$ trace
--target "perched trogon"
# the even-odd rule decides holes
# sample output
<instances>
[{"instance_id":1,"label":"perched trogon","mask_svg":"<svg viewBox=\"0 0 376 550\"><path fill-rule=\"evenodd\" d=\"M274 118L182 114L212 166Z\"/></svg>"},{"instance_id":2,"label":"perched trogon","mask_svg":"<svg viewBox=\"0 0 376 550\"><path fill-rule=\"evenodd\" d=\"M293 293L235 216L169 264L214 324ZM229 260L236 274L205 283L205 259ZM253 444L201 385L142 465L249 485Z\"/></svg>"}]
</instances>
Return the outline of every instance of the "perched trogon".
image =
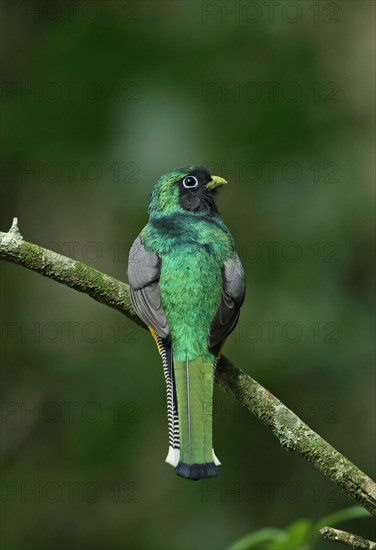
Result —
<instances>
[{"instance_id":1,"label":"perched trogon","mask_svg":"<svg viewBox=\"0 0 376 550\"><path fill-rule=\"evenodd\" d=\"M131 300L138 315L148 326L155 340L162 359L167 388L169 450L166 461L175 467L178 475L189 480L217 476L219 461L214 452L212 442L212 407L214 370L226 337L235 329L245 294L244 271L235 249L233 238L220 215L215 200L218 189L227 182L222 177L212 176L204 167L190 166L167 173L158 180L152 192L149 209L149 221L131 247L128 263L128 272Z\"/></svg>"}]
</instances>

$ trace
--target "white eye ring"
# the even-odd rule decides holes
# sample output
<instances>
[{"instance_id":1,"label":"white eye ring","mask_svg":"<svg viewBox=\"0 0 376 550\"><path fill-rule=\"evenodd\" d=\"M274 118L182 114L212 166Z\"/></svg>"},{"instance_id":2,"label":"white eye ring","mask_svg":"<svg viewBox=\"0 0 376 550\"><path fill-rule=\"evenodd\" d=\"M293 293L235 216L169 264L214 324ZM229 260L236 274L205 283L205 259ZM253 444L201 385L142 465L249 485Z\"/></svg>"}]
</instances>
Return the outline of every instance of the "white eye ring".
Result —
<instances>
[{"instance_id":1,"label":"white eye ring","mask_svg":"<svg viewBox=\"0 0 376 550\"><path fill-rule=\"evenodd\" d=\"M195 188L198 186L198 179L194 176L188 176L183 179L183 186L188 189Z\"/></svg>"}]
</instances>

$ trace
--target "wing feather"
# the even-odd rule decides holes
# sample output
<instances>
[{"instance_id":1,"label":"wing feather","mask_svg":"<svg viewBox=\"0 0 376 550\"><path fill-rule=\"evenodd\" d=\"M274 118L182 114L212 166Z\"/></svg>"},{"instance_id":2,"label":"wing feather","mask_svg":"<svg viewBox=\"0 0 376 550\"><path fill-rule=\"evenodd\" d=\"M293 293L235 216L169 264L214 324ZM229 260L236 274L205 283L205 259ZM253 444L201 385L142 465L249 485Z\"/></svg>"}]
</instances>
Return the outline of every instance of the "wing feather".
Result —
<instances>
[{"instance_id":1,"label":"wing feather","mask_svg":"<svg viewBox=\"0 0 376 550\"><path fill-rule=\"evenodd\" d=\"M245 282L244 271L239 257L236 255L232 260L225 262L222 268L222 292L220 304L209 331L208 340L209 349L216 354L218 353L223 341L235 328L239 318L240 308L244 301L245 295Z\"/></svg>"},{"instance_id":2,"label":"wing feather","mask_svg":"<svg viewBox=\"0 0 376 550\"><path fill-rule=\"evenodd\" d=\"M142 320L164 338L168 336L170 332L168 324L161 300L159 284L159 280L161 268L161 260L156 252L147 250L139 236L133 244L129 253L128 268L128 276L130 287L130 293L131 299L137 313Z\"/></svg>"}]
</instances>

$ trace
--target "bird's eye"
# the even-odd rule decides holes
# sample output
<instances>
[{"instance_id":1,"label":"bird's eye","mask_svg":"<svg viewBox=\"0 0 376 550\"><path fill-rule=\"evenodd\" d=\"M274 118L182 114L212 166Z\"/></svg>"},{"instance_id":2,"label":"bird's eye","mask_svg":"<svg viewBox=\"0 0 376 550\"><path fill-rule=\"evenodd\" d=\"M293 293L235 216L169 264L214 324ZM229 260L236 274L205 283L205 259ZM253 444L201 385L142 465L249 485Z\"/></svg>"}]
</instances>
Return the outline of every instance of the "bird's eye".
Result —
<instances>
[{"instance_id":1,"label":"bird's eye","mask_svg":"<svg viewBox=\"0 0 376 550\"><path fill-rule=\"evenodd\" d=\"M194 176L188 176L184 178L182 183L185 188L194 188L198 186L198 179Z\"/></svg>"}]
</instances>

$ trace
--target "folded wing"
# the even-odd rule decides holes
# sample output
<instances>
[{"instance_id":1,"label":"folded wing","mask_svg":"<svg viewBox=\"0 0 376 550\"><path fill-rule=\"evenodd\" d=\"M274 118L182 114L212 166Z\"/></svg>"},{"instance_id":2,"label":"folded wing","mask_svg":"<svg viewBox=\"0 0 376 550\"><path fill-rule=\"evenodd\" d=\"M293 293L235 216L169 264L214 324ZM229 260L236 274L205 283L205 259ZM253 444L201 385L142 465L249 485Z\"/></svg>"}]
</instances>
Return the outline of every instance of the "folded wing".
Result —
<instances>
[{"instance_id":1,"label":"folded wing","mask_svg":"<svg viewBox=\"0 0 376 550\"><path fill-rule=\"evenodd\" d=\"M157 253L147 250L138 236L133 244L129 253L128 268L128 276L130 287L130 293L131 299L137 313L142 320L163 338L165 338L169 335L170 331L166 317L162 306L159 285L159 281L161 269L161 260Z\"/></svg>"},{"instance_id":2,"label":"folded wing","mask_svg":"<svg viewBox=\"0 0 376 550\"><path fill-rule=\"evenodd\" d=\"M222 292L220 304L209 331L208 340L208 347L213 353L218 354L224 340L234 329L238 321L241 305L243 304L245 296L245 282L244 271L239 258L236 254L234 259L224 263L222 267Z\"/></svg>"}]
</instances>

